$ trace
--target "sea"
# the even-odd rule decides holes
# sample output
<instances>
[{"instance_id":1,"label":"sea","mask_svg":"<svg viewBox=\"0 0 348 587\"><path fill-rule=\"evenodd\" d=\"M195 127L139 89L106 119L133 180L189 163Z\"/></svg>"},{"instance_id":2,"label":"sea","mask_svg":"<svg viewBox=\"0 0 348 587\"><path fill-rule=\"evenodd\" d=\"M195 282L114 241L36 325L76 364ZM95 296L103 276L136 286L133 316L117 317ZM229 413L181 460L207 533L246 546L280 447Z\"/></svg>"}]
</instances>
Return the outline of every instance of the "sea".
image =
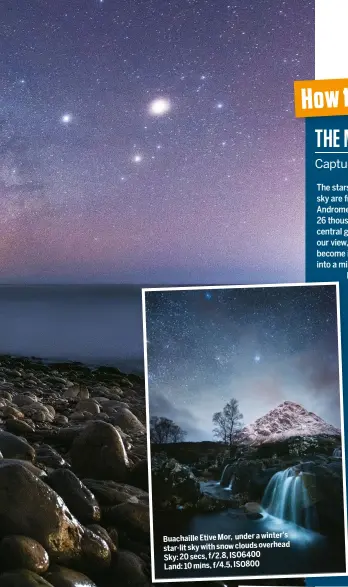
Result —
<instances>
[{"instance_id":1,"label":"sea","mask_svg":"<svg viewBox=\"0 0 348 587\"><path fill-rule=\"evenodd\" d=\"M47 362L78 361L93 367L103 365L116 367L126 373L142 374L144 370L142 321L141 286L131 285L0 285L0 354L40 358Z\"/></svg>"}]
</instances>

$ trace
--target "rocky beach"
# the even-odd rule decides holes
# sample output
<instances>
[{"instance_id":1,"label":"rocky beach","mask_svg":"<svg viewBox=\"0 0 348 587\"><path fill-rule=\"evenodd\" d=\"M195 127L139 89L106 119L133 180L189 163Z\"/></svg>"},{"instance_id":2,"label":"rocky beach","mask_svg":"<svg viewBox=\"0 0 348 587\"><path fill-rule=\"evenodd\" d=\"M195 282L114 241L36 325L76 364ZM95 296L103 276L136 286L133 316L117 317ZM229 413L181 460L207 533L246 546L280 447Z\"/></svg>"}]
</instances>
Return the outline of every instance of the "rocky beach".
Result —
<instances>
[{"instance_id":1,"label":"rocky beach","mask_svg":"<svg viewBox=\"0 0 348 587\"><path fill-rule=\"evenodd\" d=\"M46 364L38 359L27 359L1 356L0 364L0 587L7 587L145 587L151 585L150 571L149 520L146 445L144 379L136 375L126 375L111 367L90 368L78 363ZM299 579L292 581L272 581L271 584L304 584ZM214 583L202 583L221 587L235 582Z\"/></svg>"}]
</instances>

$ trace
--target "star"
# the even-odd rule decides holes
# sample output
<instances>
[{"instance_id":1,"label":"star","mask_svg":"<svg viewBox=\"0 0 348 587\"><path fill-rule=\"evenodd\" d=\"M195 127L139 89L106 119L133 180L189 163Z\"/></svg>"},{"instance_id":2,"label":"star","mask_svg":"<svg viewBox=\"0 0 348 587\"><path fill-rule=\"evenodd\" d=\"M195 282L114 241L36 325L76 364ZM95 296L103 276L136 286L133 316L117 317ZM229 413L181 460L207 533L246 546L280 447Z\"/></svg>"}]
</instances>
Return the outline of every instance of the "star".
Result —
<instances>
[{"instance_id":1,"label":"star","mask_svg":"<svg viewBox=\"0 0 348 587\"><path fill-rule=\"evenodd\" d=\"M216 108L218 109L222 109L223 107L223 103L219 102L216 104Z\"/></svg>"},{"instance_id":2,"label":"star","mask_svg":"<svg viewBox=\"0 0 348 587\"><path fill-rule=\"evenodd\" d=\"M149 113L154 116L162 116L168 113L171 109L171 104L169 99L167 98L157 98L150 103L149 108Z\"/></svg>"},{"instance_id":3,"label":"star","mask_svg":"<svg viewBox=\"0 0 348 587\"><path fill-rule=\"evenodd\" d=\"M257 353L254 357L254 361L255 363L259 363L261 359L261 356L258 354Z\"/></svg>"},{"instance_id":4,"label":"star","mask_svg":"<svg viewBox=\"0 0 348 587\"><path fill-rule=\"evenodd\" d=\"M209 292L205 292L204 296L206 300L211 300L212 298L212 294Z\"/></svg>"},{"instance_id":5,"label":"star","mask_svg":"<svg viewBox=\"0 0 348 587\"><path fill-rule=\"evenodd\" d=\"M61 121L64 124L70 124L68 123L72 122L72 115L68 113L67 113L63 115L62 114Z\"/></svg>"},{"instance_id":6,"label":"star","mask_svg":"<svg viewBox=\"0 0 348 587\"><path fill-rule=\"evenodd\" d=\"M143 156L141 154L137 154L135 155L134 155L132 160L133 160L134 163L139 163L143 160Z\"/></svg>"}]
</instances>

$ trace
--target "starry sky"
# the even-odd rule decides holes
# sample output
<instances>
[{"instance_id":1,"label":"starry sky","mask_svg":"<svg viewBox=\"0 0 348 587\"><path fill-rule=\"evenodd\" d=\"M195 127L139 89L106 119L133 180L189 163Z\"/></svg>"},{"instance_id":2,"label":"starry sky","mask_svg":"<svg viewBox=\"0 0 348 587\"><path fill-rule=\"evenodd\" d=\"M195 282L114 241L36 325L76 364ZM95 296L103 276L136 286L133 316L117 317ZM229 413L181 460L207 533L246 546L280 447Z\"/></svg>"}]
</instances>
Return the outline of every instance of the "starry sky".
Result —
<instances>
[{"instance_id":1,"label":"starry sky","mask_svg":"<svg viewBox=\"0 0 348 587\"><path fill-rule=\"evenodd\" d=\"M102 282L147 284L254 283L302 280L304 261L304 215L303 124L293 116L293 80L314 77L314 1L263 0L247 4L242 0L58 0L4 0L0 36L0 279L4 282Z\"/></svg>"},{"instance_id":2,"label":"starry sky","mask_svg":"<svg viewBox=\"0 0 348 587\"><path fill-rule=\"evenodd\" d=\"M212 413L221 410L232 397L238 400L240 409L244 416L243 424L248 425L286 400L298 403L340 429L340 408L337 327L336 288L332 285L277 287L151 291L145 293L149 399L150 415L164 416L172 419L188 433L187 440L212 440Z\"/></svg>"}]
</instances>

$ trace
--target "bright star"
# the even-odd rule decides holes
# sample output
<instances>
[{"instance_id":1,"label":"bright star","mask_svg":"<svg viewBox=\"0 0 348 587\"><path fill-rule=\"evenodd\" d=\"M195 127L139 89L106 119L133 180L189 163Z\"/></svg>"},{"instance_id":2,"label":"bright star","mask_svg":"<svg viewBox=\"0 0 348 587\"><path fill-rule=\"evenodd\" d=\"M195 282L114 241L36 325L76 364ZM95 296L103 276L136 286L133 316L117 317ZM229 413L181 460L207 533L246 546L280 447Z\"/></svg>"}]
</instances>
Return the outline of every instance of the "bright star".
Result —
<instances>
[{"instance_id":1,"label":"bright star","mask_svg":"<svg viewBox=\"0 0 348 587\"><path fill-rule=\"evenodd\" d=\"M157 98L150 103L149 108L149 113L154 116L162 116L170 111L171 107L171 104L168 98Z\"/></svg>"},{"instance_id":2,"label":"bright star","mask_svg":"<svg viewBox=\"0 0 348 587\"><path fill-rule=\"evenodd\" d=\"M138 163L140 163L143 159L142 155L138 154L135 154L133 158L133 162Z\"/></svg>"},{"instance_id":3,"label":"bright star","mask_svg":"<svg viewBox=\"0 0 348 587\"><path fill-rule=\"evenodd\" d=\"M258 363L259 361L260 363L261 358L259 354L256 354L254 357L254 362Z\"/></svg>"},{"instance_id":4,"label":"bright star","mask_svg":"<svg viewBox=\"0 0 348 587\"><path fill-rule=\"evenodd\" d=\"M222 109L223 107L223 105L220 101L218 104L217 102L216 108L218 109Z\"/></svg>"},{"instance_id":5,"label":"bright star","mask_svg":"<svg viewBox=\"0 0 348 587\"><path fill-rule=\"evenodd\" d=\"M72 115L67 113L68 114L64 114L61 118L61 122L64 124L69 124L72 120Z\"/></svg>"}]
</instances>

